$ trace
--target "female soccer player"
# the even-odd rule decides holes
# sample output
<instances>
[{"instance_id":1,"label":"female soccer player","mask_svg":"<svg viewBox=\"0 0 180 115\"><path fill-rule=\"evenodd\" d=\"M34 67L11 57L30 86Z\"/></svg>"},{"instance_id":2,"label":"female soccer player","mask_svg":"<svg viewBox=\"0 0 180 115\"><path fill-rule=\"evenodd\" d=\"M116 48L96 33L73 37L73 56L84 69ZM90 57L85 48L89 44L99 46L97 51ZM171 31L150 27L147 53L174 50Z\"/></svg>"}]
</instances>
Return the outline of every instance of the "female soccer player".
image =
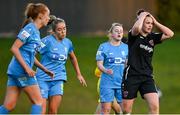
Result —
<instances>
[{"instance_id":1,"label":"female soccer player","mask_svg":"<svg viewBox=\"0 0 180 115\"><path fill-rule=\"evenodd\" d=\"M25 15L26 18L22 28L17 36L17 38L12 46L11 50L14 56L13 57L9 65L7 73L8 75L7 90L5 99L4 103L0 108L0 114L5 114L12 110L15 106L21 91L22 90L27 94L33 105L32 104L31 113L33 114L37 114L41 113L42 107L41 109L42 102L42 98L40 92L35 76L35 71L31 70L34 64L47 74L52 77L53 77L53 73L48 70L42 65L41 65L35 57L36 50L37 48L42 46L42 42L41 44L39 29L44 26L46 26L49 20L49 14L50 12L47 6L41 3L33 4L35 3L29 3L26 8Z\"/></svg>"},{"instance_id":2,"label":"female soccer player","mask_svg":"<svg viewBox=\"0 0 180 115\"><path fill-rule=\"evenodd\" d=\"M172 37L175 34L170 29L163 25L158 22L150 13L146 12L142 11L144 12L141 12L137 19L137 20L131 30L129 31L128 36L128 45L129 49L128 62L123 79L122 87L123 93L122 91L123 97L123 113L127 113L125 114L131 113L133 104L134 101L137 96L137 92L139 91L143 99L145 99L148 105L150 115L151 114L158 114L159 112L159 101L157 91L154 83L152 66L151 63L154 50L154 46L162 42L162 41ZM153 26L155 26L163 33L154 33L152 32Z\"/></svg>"},{"instance_id":3,"label":"female soccer player","mask_svg":"<svg viewBox=\"0 0 180 115\"><path fill-rule=\"evenodd\" d=\"M47 99L49 101L48 106L49 106L48 113L51 114L57 114L59 105L60 105L62 99L63 93L63 87L64 83L67 79L65 64L67 60L68 56L69 56L77 75L77 78L83 86L87 86L85 81L81 73L79 68L77 59L74 52L72 42L67 38L66 37L66 25L64 20L59 18L57 18L51 23L52 30L51 34L42 39L42 41L45 45L46 46L39 50L40 54L42 55L41 60L41 62L45 67L54 72L55 75L53 79L52 79L47 75L43 73L45 72L39 69L38 69L36 74L39 85L43 99L43 109L42 113L45 114L46 112L46 103Z\"/></svg>"},{"instance_id":4,"label":"female soccer player","mask_svg":"<svg viewBox=\"0 0 180 115\"><path fill-rule=\"evenodd\" d=\"M123 36L123 28L121 24L117 23L113 23L109 31L108 37L109 35L109 41L101 44L97 52L96 57L97 62L97 66L100 70L102 73L100 83L100 95L101 109L102 109L101 113L104 114L109 114L111 109L112 103L114 100L115 97L117 101L120 106L121 106L122 99L121 90L121 84L122 80L123 72L125 65L128 53L128 46L125 44L121 42L121 40Z\"/></svg>"}]
</instances>

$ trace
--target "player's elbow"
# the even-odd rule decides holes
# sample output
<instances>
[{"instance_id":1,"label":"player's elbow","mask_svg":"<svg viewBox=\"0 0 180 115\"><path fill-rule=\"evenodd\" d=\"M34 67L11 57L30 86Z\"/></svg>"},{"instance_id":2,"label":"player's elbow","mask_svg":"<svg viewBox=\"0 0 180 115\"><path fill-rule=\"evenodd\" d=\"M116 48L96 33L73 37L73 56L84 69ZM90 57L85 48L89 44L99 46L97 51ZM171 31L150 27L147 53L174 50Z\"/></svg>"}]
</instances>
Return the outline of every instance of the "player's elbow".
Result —
<instances>
[{"instance_id":1,"label":"player's elbow","mask_svg":"<svg viewBox=\"0 0 180 115\"><path fill-rule=\"evenodd\" d=\"M10 50L13 54L14 51L14 48L12 47L11 46Z\"/></svg>"},{"instance_id":2,"label":"player's elbow","mask_svg":"<svg viewBox=\"0 0 180 115\"><path fill-rule=\"evenodd\" d=\"M169 31L166 35L168 38L172 38L174 36L174 32L173 31Z\"/></svg>"},{"instance_id":3,"label":"player's elbow","mask_svg":"<svg viewBox=\"0 0 180 115\"><path fill-rule=\"evenodd\" d=\"M174 32L172 30L169 35L170 39L171 38L174 36Z\"/></svg>"},{"instance_id":4,"label":"player's elbow","mask_svg":"<svg viewBox=\"0 0 180 115\"><path fill-rule=\"evenodd\" d=\"M10 51L14 54L17 50L17 48L13 46L10 48Z\"/></svg>"}]
</instances>

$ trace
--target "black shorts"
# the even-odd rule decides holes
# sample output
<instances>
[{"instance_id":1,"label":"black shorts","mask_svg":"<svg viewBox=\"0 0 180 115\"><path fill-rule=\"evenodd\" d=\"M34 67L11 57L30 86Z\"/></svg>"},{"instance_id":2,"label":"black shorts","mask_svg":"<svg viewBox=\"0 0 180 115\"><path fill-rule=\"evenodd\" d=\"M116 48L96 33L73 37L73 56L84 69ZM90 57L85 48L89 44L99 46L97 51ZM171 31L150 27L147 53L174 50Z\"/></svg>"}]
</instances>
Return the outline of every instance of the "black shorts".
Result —
<instances>
[{"instance_id":1,"label":"black shorts","mask_svg":"<svg viewBox=\"0 0 180 115\"><path fill-rule=\"evenodd\" d=\"M154 81L154 79L152 77L148 76L129 76L125 79L123 79L122 86L122 95L123 99L132 99L137 97L138 90L140 93L142 98L145 98L143 97L144 95L144 94L156 92L154 93L157 93L156 87Z\"/></svg>"}]
</instances>

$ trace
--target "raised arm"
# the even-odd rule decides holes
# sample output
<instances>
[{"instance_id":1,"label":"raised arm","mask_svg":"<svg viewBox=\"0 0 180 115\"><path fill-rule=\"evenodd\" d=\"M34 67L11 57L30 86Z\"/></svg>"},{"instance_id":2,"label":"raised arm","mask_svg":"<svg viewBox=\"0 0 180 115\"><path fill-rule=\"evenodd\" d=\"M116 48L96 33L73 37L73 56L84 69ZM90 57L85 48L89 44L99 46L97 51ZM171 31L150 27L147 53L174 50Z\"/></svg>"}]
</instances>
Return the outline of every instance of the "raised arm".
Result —
<instances>
[{"instance_id":1,"label":"raised arm","mask_svg":"<svg viewBox=\"0 0 180 115\"><path fill-rule=\"evenodd\" d=\"M142 29L143 24L145 17L150 13L146 12L142 12L138 17L137 21L136 21L131 30L131 34L134 36L138 35Z\"/></svg>"},{"instance_id":2,"label":"raised arm","mask_svg":"<svg viewBox=\"0 0 180 115\"><path fill-rule=\"evenodd\" d=\"M151 16L154 22L154 26L156 26L163 34L161 39L162 41L167 39L173 37L174 33L172 30L158 22L151 14Z\"/></svg>"}]
</instances>

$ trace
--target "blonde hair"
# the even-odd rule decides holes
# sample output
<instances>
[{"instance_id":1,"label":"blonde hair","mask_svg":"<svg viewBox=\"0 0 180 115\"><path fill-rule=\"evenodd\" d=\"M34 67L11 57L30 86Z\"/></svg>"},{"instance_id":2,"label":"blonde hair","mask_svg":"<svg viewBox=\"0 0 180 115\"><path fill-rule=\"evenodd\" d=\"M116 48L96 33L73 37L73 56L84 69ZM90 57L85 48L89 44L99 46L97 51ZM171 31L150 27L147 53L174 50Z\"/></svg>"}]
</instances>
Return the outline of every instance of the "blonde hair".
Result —
<instances>
[{"instance_id":1,"label":"blonde hair","mask_svg":"<svg viewBox=\"0 0 180 115\"><path fill-rule=\"evenodd\" d=\"M108 29L108 33L112 33L112 29L113 30L115 26L119 26L122 27L122 24L118 23L112 23L112 24L109 30Z\"/></svg>"}]
</instances>

